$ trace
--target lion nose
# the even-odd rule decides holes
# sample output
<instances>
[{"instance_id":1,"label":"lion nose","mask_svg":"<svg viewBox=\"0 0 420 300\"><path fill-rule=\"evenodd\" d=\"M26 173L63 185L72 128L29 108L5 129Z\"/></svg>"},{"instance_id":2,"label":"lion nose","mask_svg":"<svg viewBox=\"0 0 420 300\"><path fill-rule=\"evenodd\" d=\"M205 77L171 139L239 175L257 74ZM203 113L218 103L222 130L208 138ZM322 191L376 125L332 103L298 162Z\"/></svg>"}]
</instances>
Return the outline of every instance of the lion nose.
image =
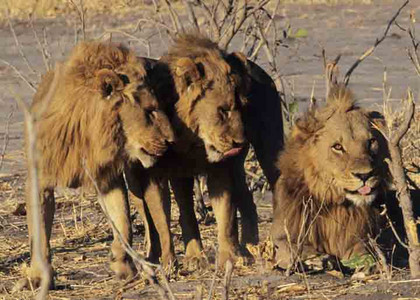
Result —
<instances>
[{"instance_id":1,"label":"lion nose","mask_svg":"<svg viewBox=\"0 0 420 300\"><path fill-rule=\"evenodd\" d=\"M367 173L353 173L354 176L360 179L364 182L365 182L373 175L373 171L371 171Z\"/></svg>"}]
</instances>

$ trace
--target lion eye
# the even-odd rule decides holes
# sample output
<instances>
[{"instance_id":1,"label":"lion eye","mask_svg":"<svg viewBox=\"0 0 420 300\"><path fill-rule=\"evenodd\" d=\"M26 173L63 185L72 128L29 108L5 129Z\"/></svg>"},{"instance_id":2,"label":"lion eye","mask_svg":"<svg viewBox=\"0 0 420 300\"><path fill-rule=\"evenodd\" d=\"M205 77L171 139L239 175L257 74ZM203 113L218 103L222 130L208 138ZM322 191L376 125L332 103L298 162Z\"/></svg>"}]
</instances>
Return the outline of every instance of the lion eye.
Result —
<instances>
[{"instance_id":1,"label":"lion eye","mask_svg":"<svg viewBox=\"0 0 420 300\"><path fill-rule=\"evenodd\" d=\"M224 120L230 117L231 112L230 109L222 107L219 107L218 109L219 113L221 116L223 120Z\"/></svg>"},{"instance_id":2,"label":"lion eye","mask_svg":"<svg viewBox=\"0 0 420 300\"><path fill-rule=\"evenodd\" d=\"M156 119L157 114L157 110L153 108L149 109L146 109L146 113L147 117L150 121L154 119L155 117Z\"/></svg>"},{"instance_id":3,"label":"lion eye","mask_svg":"<svg viewBox=\"0 0 420 300\"><path fill-rule=\"evenodd\" d=\"M332 147L332 148L334 151L343 153L344 151L344 150L343 146L339 143L335 143Z\"/></svg>"}]
</instances>

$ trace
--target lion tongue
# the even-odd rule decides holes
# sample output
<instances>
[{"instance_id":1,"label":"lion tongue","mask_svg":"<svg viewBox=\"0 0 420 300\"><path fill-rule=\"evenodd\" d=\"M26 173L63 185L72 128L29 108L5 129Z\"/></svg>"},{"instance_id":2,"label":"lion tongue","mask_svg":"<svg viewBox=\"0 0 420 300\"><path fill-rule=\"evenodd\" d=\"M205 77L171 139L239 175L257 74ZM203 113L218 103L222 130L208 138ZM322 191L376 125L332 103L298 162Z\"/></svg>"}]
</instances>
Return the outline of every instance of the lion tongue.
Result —
<instances>
[{"instance_id":1,"label":"lion tongue","mask_svg":"<svg viewBox=\"0 0 420 300\"><path fill-rule=\"evenodd\" d=\"M238 154L239 154L242 149L243 148L238 147L240 148L234 148L230 150L223 153L223 155L225 158L228 157L234 156Z\"/></svg>"},{"instance_id":2,"label":"lion tongue","mask_svg":"<svg viewBox=\"0 0 420 300\"><path fill-rule=\"evenodd\" d=\"M371 192L371 188L368 186L364 186L358 189L358 193L362 195L366 195L370 193Z\"/></svg>"}]
</instances>

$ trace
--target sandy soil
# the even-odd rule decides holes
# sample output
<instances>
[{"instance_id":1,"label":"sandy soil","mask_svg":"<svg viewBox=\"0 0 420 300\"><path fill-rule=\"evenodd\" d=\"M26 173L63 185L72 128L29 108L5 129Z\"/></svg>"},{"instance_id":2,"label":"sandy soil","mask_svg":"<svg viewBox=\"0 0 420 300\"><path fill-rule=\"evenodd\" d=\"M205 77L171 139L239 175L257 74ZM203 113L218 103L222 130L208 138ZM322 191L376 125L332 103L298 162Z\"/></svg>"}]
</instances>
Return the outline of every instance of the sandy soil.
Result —
<instances>
[{"instance_id":1,"label":"sandy soil","mask_svg":"<svg viewBox=\"0 0 420 300\"><path fill-rule=\"evenodd\" d=\"M315 97L322 99L324 92L323 70L321 49L325 48L330 59L342 53L341 68L343 72L382 34L388 20L399 6L401 1L391 1L381 5L332 6L318 5L304 6L288 5L282 8L275 24L280 31L291 23L292 29L305 28L308 32L307 37L283 40L277 51L281 74L286 82L289 98L293 93L301 109L305 108L314 85ZM114 280L108 266L108 252L111 239L110 231L94 197L88 193L83 198L78 191L62 190L58 192L56 217L52 242L54 250L54 266L58 275L57 279L58 289L50 293L51 299L157 299L153 289L142 280L122 285ZM21 277L22 263L28 262L28 252L26 218L16 209L23 201L23 185L26 174L22 149L23 137L23 116L14 99L19 97L30 104L33 92L10 68L0 62L0 154L5 154L0 171L0 299L30 299L32 292L9 295L12 285ZM405 270L395 270L391 280L380 280L380 275L372 275L356 282L348 277L338 278L328 273L286 276L282 273L266 267L263 245L254 265L246 266L239 261L235 269L231 293L231 299L298 299L303 298L372 299L413 299L420 296L420 283L407 281L409 273ZM389 38L355 71L350 83L363 106L378 108L382 101L383 70L387 69L388 86L392 86L392 99L396 104L409 86L417 93L419 80L406 54L410 41L400 29L393 27ZM8 26L0 26L0 58L14 65L32 81L37 82L45 67L31 28L28 23L15 21L14 28L35 73L31 72L20 56ZM35 28L42 37L42 29L46 28L48 42L53 61L64 58L75 41L75 16L64 16L59 18L36 21ZM193 299L196 290L201 288L206 296L214 274L213 267L192 272L182 267L177 275L171 279L171 285L178 299ZM88 18L87 34L91 39L101 36L105 29L112 30L120 29L128 31L142 15L141 11L110 18L103 15ZM271 194L262 195L257 191L255 197L259 212L261 241L266 239L271 221ZM134 34L138 37L151 37L151 57L159 57L167 48L167 43L155 34L156 30L148 28ZM214 257L215 224L200 224L204 245L209 257ZM177 253L182 263L183 248L176 211L174 211L172 223ZM112 39L128 41L139 55L149 55L147 49L134 39L126 38L114 33ZM135 230L135 248L143 253L143 226L136 219ZM408 25L408 11L420 12L420 0L414 0L398 20L401 25ZM216 280L216 294L220 298L222 277L220 273ZM239 38L231 45L231 50L238 50L240 42ZM264 67L268 67L264 56L257 61Z\"/></svg>"}]
</instances>

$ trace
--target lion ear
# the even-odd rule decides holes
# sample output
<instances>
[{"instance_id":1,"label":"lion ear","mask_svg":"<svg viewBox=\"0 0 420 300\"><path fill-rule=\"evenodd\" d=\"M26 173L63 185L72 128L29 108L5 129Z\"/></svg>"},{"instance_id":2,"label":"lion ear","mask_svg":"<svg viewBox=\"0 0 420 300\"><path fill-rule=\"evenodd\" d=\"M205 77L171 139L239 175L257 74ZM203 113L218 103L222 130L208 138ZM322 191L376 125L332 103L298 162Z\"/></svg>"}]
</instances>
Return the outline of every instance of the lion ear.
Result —
<instances>
[{"instance_id":1,"label":"lion ear","mask_svg":"<svg viewBox=\"0 0 420 300\"><path fill-rule=\"evenodd\" d=\"M102 69L95 73L96 77L96 86L97 90L99 90L103 98L109 99L113 93L117 90L119 90L123 84L122 80L121 79L116 73L111 70L107 69Z\"/></svg>"},{"instance_id":2,"label":"lion ear","mask_svg":"<svg viewBox=\"0 0 420 300\"><path fill-rule=\"evenodd\" d=\"M246 55L241 52L234 52L230 54L226 58L229 64L233 69L238 70L242 73L250 73L250 66L247 59Z\"/></svg>"},{"instance_id":3,"label":"lion ear","mask_svg":"<svg viewBox=\"0 0 420 300\"><path fill-rule=\"evenodd\" d=\"M188 87L192 82L199 80L201 76L200 71L197 64L190 58L186 57L177 60L175 70L175 75L179 77L183 77L185 80Z\"/></svg>"},{"instance_id":4,"label":"lion ear","mask_svg":"<svg viewBox=\"0 0 420 300\"><path fill-rule=\"evenodd\" d=\"M306 140L312 136L315 135L320 126L319 122L315 117L313 113L308 113L305 117L299 118L295 121L295 125L291 133L291 138L296 139Z\"/></svg>"}]
</instances>

